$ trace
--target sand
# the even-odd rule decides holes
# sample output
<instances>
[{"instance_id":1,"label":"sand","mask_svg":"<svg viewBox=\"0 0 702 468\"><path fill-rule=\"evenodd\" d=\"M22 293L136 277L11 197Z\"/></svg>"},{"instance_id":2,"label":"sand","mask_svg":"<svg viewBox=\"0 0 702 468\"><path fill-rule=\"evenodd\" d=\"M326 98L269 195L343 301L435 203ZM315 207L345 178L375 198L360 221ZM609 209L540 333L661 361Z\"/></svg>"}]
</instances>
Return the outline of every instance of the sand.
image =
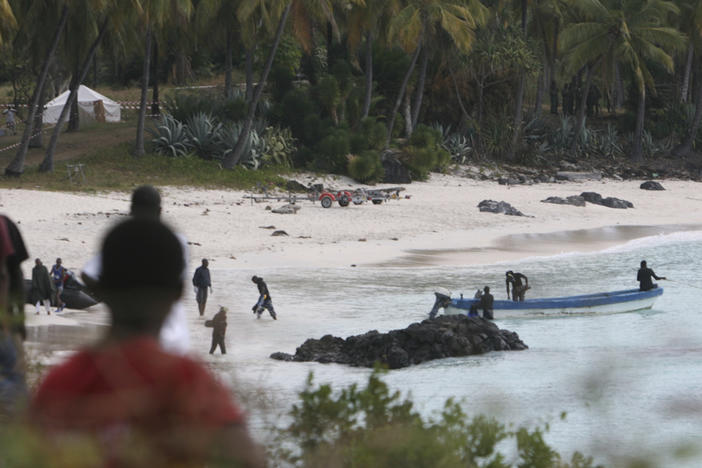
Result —
<instances>
[{"instance_id":1,"label":"sand","mask_svg":"<svg viewBox=\"0 0 702 468\"><path fill-rule=\"evenodd\" d=\"M294 267L342 267L372 265L408 266L489 263L532 256L602 249L633 238L693 226L700 222L702 203L699 183L684 181L663 181L666 191L646 191L639 188L641 181L593 181L521 186L503 186L491 181L479 181L453 176L434 174L429 181L407 184L400 198L378 205L368 203L325 209L317 202L301 201L297 214L275 214L265 208L286 204L278 201L251 203L244 191L161 187L165 221L188 238L190 245L191 271L198 266L201 258L209 257L211 268ZM18 223L28 245L31 258L39 257L49 267L59 255L69 269L76 271L99 249L101 240L108 228L128 214L129 193L108 193L90 194L0 189L0 208ZM634 209L615 209L589 204L584 207L541 203L547 197L576 195L588 190L631 201ZM507 202L528 216L522 217L480 212L476 205L486 199ZM359 187L344 178L320 180L308 175L296 178L302 183L321 182L337 188ZM275 230L285 231L287 236L271 236ZM552 233L534 240L534 235ZM31 261L24 265L28 272L31 268Z\"/></svg>"}]
</instances>

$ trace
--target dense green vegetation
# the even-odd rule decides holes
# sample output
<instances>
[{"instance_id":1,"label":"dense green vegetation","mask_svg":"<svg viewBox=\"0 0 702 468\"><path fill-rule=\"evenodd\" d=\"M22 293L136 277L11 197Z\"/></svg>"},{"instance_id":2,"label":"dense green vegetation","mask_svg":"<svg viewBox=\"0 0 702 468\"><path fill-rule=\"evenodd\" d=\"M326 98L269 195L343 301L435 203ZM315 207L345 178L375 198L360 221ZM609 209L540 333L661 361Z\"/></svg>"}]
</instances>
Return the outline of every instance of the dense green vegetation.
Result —
<instances>
[{"instance_id":1,"label":"dense green vegetation","mask_svg":"<svg viewBox=\"0 0 702 468\"><path fill-rule=\"evenodd\" d=\"M522 0L514 3L491 0L157 0L53 0L42 2L0 0L0 79L9 85L7 99L16 105L27 122L21 144L5 173L15 175L24 173L26 152L38 106L68 86L72 91L81 83L119 88L141 84L133 155L157 152L175 158L190 154L219 162L223 168L281 166L349 174L365 183L382 179L382 159L387 148L418 178L453 162L493 160L514 163L545 163L555 157L644 159L656 156L686 157L700 143L698 131L702 118L701 0ZM160 97L158 85L184 86L209 80L220 86L176 91ZM39 170L51 171L59 133L55 130ZM67 109L64 117L75 130L77 112ZM161 120L148 121L145 115L167 111Z\"/></svg>"}]
</instances>

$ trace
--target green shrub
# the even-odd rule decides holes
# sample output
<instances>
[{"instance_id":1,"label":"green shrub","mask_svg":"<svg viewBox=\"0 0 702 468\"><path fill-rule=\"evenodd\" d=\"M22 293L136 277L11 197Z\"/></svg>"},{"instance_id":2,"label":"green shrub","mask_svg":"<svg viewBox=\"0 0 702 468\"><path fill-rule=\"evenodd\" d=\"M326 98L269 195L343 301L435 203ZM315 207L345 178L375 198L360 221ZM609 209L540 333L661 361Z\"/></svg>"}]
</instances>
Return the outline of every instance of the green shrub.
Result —
<instances>
[{"instance_id":1,"label":"green shrub","mask_svg":"<svg viewBox=\"0 0 702 468\"><path fill-rule=\"evenodd\" d=\"M424 418L415 410L411 399L402 400L398 391L391 393L387 385L381 378L382 370L376 368L363 389L354 384L334 394L329 385L315 386L311 373L304 390L299 394L299 403L295 404L290 412L292 421L288 427L279 431L272 465L278 466L285 462L298 466L313 467L331 466L338 467L447 467L505 468L514 467L549 468L590 468L594 466L592 459L576 452L572 455L570 464L562 461L560 455L545 443L543 438L544 430L538 428L531 430L521 427L514 432L493 418L480 415L469 418L460 404L448 398L440 414L434 418ZM515 445L518 452L505 454L500 450L508 450Z\"/></svg>"},{"instance_id":2,"label":"green shrub","mask_svg":"<svg viewBox=\"0 0 702 468\"><path fill-rule=\"evenodd\" d=\"M294 89L285 94L275 113L279 126L290 128L294 137L300 141L307 142L306 135L306 121L308 117L315 116L319 119L316 104L311 99L307 91L302 89Z\"/></svg>"},{"instance_id":3,"label":"green shrub","mask_svg":"<svg viewBox=\"0 0 702 468\"><path fill-rule=\"evenodd\" d=\"M363 183L374 183L383 179L384 171L379 151L368 150L361 153L357 156L352 157L348 164L348 174L357 181Z\"/></svg>"},{"instance_id":4,"label":"green shrub","mask_svg":"<svg viewBox=\"0 0 702 468\"><path fill-rule=\"evenodd\" d=\"M246 105L243 96L240 91L235 91L234 95L227 100L218 94L207 92L176 92L167 96L164 100L164 107L167 113L171 114L175 119L181 122L185 122L197 114L206 114L215 118L221 122L242 120L246 114ZM268 105L264 103L261 108L265 108Z\"/></svg>"},{"instance_id":5,"label":"green shrub","mask_svg":"<svg viewBox=\"0 0 702 468\"><path fill-rule=\"evenodd\" d=\"M347 156L350 152L350 135L347 129L335 129L328 135L321 140L315 147L316 154L314 160L314 168L323 171L339 174L346 174L348 160Z\"/></svg>"},{"instance_id":6,"label":"green shrub","mask_svg":"<svg viewBox=\"0 0 702 468\"><path fill-rule=\"evenodd\" d=\"M275 127L267 127L264 131L260 138L261 144L260 152L261 162L262 166L275 166L292 167L292 156L296 150L295 141L289 129L282 129Z\"/></svg>"},{"instance_id":7,"label":"green shrub","mask_svg":"<svg viewBox=\"0 0 702 468\"><path fill-rule=\"evenodd\" d=\"M419 124L409 140L407 147L403 148L404 154L403 161L408 168L415 179L424 180L428 177L430 171L435 170L443 170L447 166L451 159L451 155L444 149L441 146L442 137L440 131L425 125Z\"/></svg>"},{"instance_id":8,"label":"green shrub","mask_svg":"<svg viewBox=\"0 0 702 468\"><path fill-rule=\"evenodd\" d=\"M315 95L321 107L325 110L337 126L339 123L339 119L337 109L341 100L341 93L339 84L335 77L331 75L327 75L322 78L314 89Z\"/></svg>"}]
</instances>

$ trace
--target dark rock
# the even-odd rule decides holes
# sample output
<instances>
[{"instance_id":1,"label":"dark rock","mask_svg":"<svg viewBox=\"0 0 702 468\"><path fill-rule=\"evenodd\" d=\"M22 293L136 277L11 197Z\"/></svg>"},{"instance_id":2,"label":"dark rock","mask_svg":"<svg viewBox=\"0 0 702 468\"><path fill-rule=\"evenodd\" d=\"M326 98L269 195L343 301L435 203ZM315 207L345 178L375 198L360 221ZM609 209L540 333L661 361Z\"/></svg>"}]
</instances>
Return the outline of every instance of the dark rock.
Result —
<instances>
[{"instance_id":1,"label":"dark rock","mask_svg":"<svg viewBox=\"0 0 702 468\"><path fill-rule=\"evenodd\" d=\"M601 205L602 203L602 197L599 193L593 192L584 192L579 195L583 198L588 202Z\"/></svg>"},{"instance_id":2,"label":"dark rock","mask_svg":"<svg viewBox=\"0 0 702 468\"><path fill-rule=\"evenodd\" d=\"M503 201L498 202L491 200L482 200L478 205L478 207L481 212L504 213L505 215L518 216L526 216L518 210L511 206L510 204Z\"/></svg>"},{"instance_id":3,"label":"dark rock","mask_svg":"<svg viewBox=\"0 0 702 468\"><path fill-rule=\"evenodd\" d=\"M612 208L622 209L633 208L634 206L631 202L613 197L604 198L599 194L595 192L583 192L580 196L584 198L588 202L595 204Z\"/></svg>"},{"instance_id":4,"label":"dark rock","mask_svg":"<svg viewBox=\"0 0 702 468\"><path fill-rule=\"evenodd\" d=\"M612 208L621 209L633 208L634 207L631 202L613 197L607 197L602 200L602 205Z\"/></svg>"},{"instance_id":5,"label":"dark rock","mask_svg":"<svg viewBox=\"0 0 702 468\"><path fill-rule=\"evenodd\" d=\"M288 236L288 234L286 231L282 230L276 230L270 235L273 236Z\"/></svg>"},{"instance_id":6,"label":"dark rock","mask_svg":"<svg viewBox=\"0 0 702 468\"><path fill-rule=\"evenodd\" d=\"M549 197L546 199L540 201L546 203L560 204L564 204L582 207L586 206L585 205L585 199L581 196L573 195L575 196L568 196L567 198L557 197Z\"/></svg>"},{"instance_id":7,"label":"dark rock","mask_svg":"<svg viewBox=\"0 0 702 468\"><path fill-rule=\"evenodd\" d=\"M361 335L352 336L345 339L327 335L319 339L308 339L297 349L294 356L284 353L275 353L270 356L275 359L300 362L307 361L347 364L354 366L373 367L377 361L393 369L400 368L434 359L480 354L492 351L523 350L528 348L514 332L499 329L493 322L477 317L469 317L461 315L440 316L412 324L406 328L383 333L373 330Z\"/></svg>"},{"instance_id":8,"label":"dark rock","mask_svg":"<svg viewBox=\"0 0 702 468\"><path fill-rule=\"evenodd\" d=\"M273 359L285 361L292 361L294 360L294 356L288 353L279 352L275 352L269 356Z\"/></svg>"},{"instance_id":9,"label":"dark rock","mask_svg":"<svg viewBox=\"0 0 702 468\"><path fill-rule=\"evenodd\" d=\"M654 181L645 181L647 182L643 182L640 186L640 189L647 190L660 191L665 190L663 186L659 183Z\"/></svg>"}]
</instances>

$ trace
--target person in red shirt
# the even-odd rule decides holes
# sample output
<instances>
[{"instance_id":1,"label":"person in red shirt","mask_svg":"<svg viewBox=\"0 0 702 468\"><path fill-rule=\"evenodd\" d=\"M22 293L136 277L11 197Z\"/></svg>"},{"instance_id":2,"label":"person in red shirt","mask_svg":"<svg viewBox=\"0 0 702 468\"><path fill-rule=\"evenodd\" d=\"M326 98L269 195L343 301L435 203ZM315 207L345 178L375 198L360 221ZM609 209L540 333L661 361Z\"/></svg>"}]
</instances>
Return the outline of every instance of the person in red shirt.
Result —
<instances>
[{"instance_id":1,"label":"person in red shirt","mask_svg":"<svg viewBox=\"0 0 702 468\"><path fill-rule=\"evenodd\" d=\"M182 281L183 257L179 240L166 226L156 220L133 218L120 224L108 233L102 248L103 269L99 279L99 293L110 310L111 324L106 336L92 347L82 350L61 365L51 370L40 385L30 404L30 421L50 435L81 434L94 440L107 466L139 465L160 466L189 466L216 462L231 466L264 466L264 460L260 450L248 435L243 414L228 392L202 365L187 357L166 352L158 344L158 333L173 303L180 298L183 287Z\"/></svg>"}]
</instances>

